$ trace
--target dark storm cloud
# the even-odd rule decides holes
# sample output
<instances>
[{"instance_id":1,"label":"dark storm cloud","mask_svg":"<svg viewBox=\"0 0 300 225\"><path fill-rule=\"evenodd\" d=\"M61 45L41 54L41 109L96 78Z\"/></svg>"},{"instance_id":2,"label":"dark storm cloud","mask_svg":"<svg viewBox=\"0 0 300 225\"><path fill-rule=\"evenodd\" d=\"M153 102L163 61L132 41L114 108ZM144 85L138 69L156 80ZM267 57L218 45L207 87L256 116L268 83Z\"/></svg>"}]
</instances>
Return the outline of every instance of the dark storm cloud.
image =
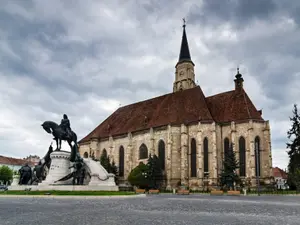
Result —
<instances>
[{"instance_id":1,"label":"dark storm cloud","mask_svg":"<svg viewBox=\"0 0 300 225\"><path fill-rule=\"evenodd\" d=\"M218 25L221 23L229 22L237 28L242 28L248 25L255 20L263 20L272 18L277 9L277 6L273 0L261 0L257 1L249 0L204 0L200 8L196 6L191 8L189 19L190 22L195 24L201 21L205 24L210 24Z\"/></svg>"},{"instance_id":2,"label":"dark storm cloud","mask_svg":"<svg viewBox=\"0 0 300 225\"><path fill-rule=\"evenodd\" d=\"M299 29L293 25L293 20L295 16L292 9L297 8L300 4L295 1L283 5L282 1L273 1L269 0L259 1L213 1L204 1L202 6L197 8L192 9L189 18L194 24L203 23L208 26L212 24L218 26L222 26L228 23L232 27L231 31L236 37L236 41L223 42L218 40L218 37L207 40L203 39L207 44L212 52L215 52L236 63L248 68L247 72L244 76L246 82L249 75L255 77L261 86L266 97L270 99L269 106L272 109L276 109L277 113L276 118L281 118L286 112L286 108L283 112L284 105L288 102L297 100L291 93L291 88L300 85L298 76L299 70L298 62L299 60L300 45L298 44L300 36Z\"/></svg>"}]
</instances>

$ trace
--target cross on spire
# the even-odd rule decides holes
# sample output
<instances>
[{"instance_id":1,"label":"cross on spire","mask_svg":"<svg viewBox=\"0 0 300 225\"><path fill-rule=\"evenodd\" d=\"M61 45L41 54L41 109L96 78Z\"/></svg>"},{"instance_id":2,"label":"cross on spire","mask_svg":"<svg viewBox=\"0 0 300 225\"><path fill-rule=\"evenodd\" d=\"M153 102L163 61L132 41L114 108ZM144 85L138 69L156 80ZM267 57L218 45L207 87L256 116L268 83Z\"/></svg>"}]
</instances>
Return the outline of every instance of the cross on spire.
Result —
<instances>
[{"instance_id":1,"label":"cross on spire","mask_svg":"<svg viewBox=\"0 0 300 225\"><path fill-rule=\"evenodd\" d=\"M181 62L188 61L192 63L194 65L191 59L191 55L190 55L188 43L187 38L185 27L186 26L186 22L185 18L181 19L183 20L183 33L182 38L180 51L178 63Z\"/></svg>"}]
</instances>

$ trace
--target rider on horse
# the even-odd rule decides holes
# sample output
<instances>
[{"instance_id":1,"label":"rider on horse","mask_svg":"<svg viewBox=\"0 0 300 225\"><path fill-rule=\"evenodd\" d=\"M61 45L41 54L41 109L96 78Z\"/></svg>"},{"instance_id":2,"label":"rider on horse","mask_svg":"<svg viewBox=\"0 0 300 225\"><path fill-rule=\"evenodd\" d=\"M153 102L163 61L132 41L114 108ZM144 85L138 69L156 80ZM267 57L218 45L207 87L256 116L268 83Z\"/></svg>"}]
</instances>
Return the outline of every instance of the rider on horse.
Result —
<instances>
[{"instance_id":1,"label":"rider on horse","mask_svg":"<svg viewBox=\"0 0 300 225\"><path fill-rule=\"evenodd\" d=\"M60 127L66 132L66 136L69 137L73 136L72 135L71 133L70 122L67 115L65 114L64 113L63 118L61 121Z\"/></svg>"}]
</instances>

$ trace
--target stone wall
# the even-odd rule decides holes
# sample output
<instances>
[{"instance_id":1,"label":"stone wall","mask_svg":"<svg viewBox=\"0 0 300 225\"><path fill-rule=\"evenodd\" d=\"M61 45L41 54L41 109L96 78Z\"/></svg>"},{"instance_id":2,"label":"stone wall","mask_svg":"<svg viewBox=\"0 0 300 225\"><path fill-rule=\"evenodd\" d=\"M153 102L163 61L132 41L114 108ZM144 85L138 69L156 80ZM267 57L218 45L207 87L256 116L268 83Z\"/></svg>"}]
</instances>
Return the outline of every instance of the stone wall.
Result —
<instances>
[{"instance_id":1,"label":"stone wall","mask_svg":"<svg viewBox=\"0 0 300 225\"><path fill-rule=\"evenodd\" d=\"M238 141L242 135L246 141L246 176L254 178L255 174L254 138L259 135L261 142L261 173L262 177L267 177L271 176L272 170L272 162L269 125L268 121L264 122L256 122L251 121L243 123L231 123L220 126L215 123L200 123L187 126L183 124L180 126L166 126L158 128L154 128L121 136L107 138L100 141L96 139L80 145L80 154L83 155L86 151L90 156L93 152L98 159L105 148L110 158L115 161L116 165L119 165L119 149L122 145L125 151L124 164L125 164L124 173L124 180L126 180L131 170L141 162L147 163L147 159L139 160L139 147L144 143L147 147L149 153L158 155L158 145L160 140L163 140L165 144L165 166L167 177L166 183L168 188L174 187L180 182L193 188L197 188L202 185L204 175L203 156L203 142L204 138L208 138L209 166L209 178L210 184L216 183L216 179L219 175L222 169L224 154L224 140L227 136L232 143L238 160ZM196 158L197 177L191 177L191 170L190 166L191 154L191 141L193 137L196 141Z\"/></svg>"}]
</instances>

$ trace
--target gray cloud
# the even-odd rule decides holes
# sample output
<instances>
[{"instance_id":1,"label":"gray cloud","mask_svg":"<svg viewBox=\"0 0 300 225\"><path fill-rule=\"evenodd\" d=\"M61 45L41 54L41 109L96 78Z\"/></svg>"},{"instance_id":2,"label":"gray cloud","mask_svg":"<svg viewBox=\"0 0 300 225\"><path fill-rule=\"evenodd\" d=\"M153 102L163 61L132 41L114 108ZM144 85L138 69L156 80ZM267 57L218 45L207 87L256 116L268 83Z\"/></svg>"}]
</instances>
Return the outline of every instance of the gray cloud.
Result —
<instances>
[{"instance_id":1,"label":"gray cloud","mask_svg":"<svg viewBox=\"0 0 300 225\"><path fill-rule=\"evenodd\" d=\"M187 32L192 57L195 64L196 79L207 96L234 88L233 80L236 72L236 66L240 65L245 81L245 88L256 106L263 109L263 117L270 120L272 131L273 161L275 166L285 167L287 163L285 144L287 131L293 103L298 103L299 89L299 48L297 43L300 37L299 28L299 16L295 13L300 4L296 1L290 2L289 7L281 1L205 1L201 2L194 0L183 2L178 0L171 2L154 0L141 2L137 0L100 2L95 0L73 1L71 5L58 0L46 1L31 0L33 1L6 1L0 9L0 102L1 106L0 127L0 154L23 157L30 154L43 155L52 138L40 128L40 124L47 119L59 122L63 113L67 113L71 119L72 127L81 139L119 106L171 92L174 78L175 67L180 47L182 18L187 17Z\"/></svg>"},{"instance_id":2,"label":"gray cloud","mask_svg":"<svg viewBox=\"0 0 300 225\"><path fill-rule=\"evenodd\" d=\"M258 20L262 20L271 19L274 15L278 8L277 4L272 0L249 1L229 0L224 1L214 0L204 0L201 6L191 8L191 11L189 16L190 20L194 23L199 23L199 21L206 25L212 25L217 26L221 23L229 23L239 29L242 29L253 22Z\"/></svg>"}]
</instances>

